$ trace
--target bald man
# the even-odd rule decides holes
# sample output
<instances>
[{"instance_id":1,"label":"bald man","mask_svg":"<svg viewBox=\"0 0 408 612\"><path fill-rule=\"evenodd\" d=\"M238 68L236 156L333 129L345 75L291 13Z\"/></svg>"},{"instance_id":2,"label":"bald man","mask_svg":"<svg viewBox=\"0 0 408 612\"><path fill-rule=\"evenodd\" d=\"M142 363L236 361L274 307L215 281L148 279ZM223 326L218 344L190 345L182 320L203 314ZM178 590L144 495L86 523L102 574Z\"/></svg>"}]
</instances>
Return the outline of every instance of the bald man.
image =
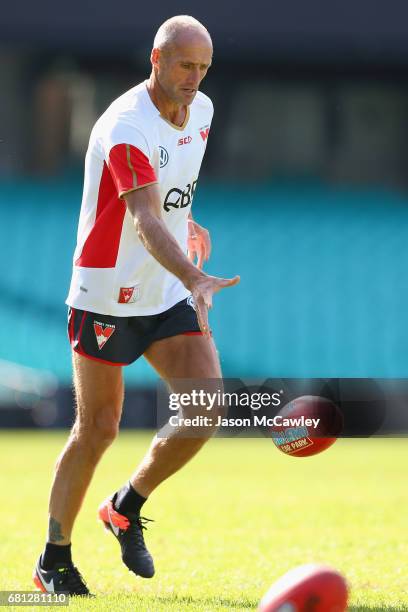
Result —
<instances>
[{"instance_id":1,"label":"bald man","mask_svg":"<svg viewBox=\"0 0 408 612\"><path fill-rule=\"evenodd\" d=\"M69 308L68 332L72 350L74 384L76 400L76 419L67 442L57 461L50 497L48 539L34 571L34 582L44 592L66 592L72 595L89 595L89 591L71 556L71 534L75 520L99 460L117 435L124 396L122 369L143 355L163 379L171 382L173 393L181 390L175 379L213 379L221 377L220 364L207 320L213 294L238 282L240 278L224 279L207 275L201 268L210 255L211 245L208 231L192 220L191 207L213 115L211 100L198 90L212 62L212 40L206 28L193 17L179 16L168 20L158 29L151 54L151 76L114 101L93 127L86 156L84 187L71 285L67 301ZM140 516L141 508L155 488L189 461L212 434L186 438L171 432L167 437L155 437L146 455L127 483L101 503L99 517L120 543L123 562L134 574L147 578L154 575L153 560L145 545L143 531L147 520Z\"/></svg>"}]
</instances>

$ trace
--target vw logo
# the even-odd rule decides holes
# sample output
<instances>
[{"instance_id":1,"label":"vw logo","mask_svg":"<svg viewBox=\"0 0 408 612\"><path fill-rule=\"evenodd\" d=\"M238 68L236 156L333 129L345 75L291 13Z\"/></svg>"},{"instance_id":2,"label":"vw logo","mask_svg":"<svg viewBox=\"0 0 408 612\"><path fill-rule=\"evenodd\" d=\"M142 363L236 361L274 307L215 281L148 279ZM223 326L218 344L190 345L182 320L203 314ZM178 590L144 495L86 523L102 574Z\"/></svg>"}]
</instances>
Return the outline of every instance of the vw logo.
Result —
<instances>
[{"instance_id":1,"label":"vw logo","mask_svg":"<svg viewBox=\"0 0 408 612\"><path fill-rule=\"evenodd\" d=\"M169 160L169 155L167 151L164 147L160 146L159 145L160 159L160 168L162 168L166 166Z\"/></svg>"}]
</instances>

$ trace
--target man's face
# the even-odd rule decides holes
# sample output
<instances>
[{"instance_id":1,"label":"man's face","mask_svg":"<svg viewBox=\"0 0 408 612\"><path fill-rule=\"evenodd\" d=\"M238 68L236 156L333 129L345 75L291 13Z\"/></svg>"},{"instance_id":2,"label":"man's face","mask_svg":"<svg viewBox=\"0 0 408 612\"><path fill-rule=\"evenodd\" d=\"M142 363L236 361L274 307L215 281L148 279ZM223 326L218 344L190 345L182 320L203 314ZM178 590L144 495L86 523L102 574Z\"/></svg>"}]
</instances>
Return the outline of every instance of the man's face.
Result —
<instances>
[{"instance_id":1,"label":"man's face","mask_svg":"<svg viewBox=\"0 0 408 612\"><path fill-rule=\"evenodd\" d=\"M207 72L212 60L212 45L206 40L201 37L197 40L186 44L173 45L171 49L160 51L156 66L158 80L160 85L170 100L176 104L187 105L191 104L196 94L200 84Z\"/></svg>"}]
</instances>

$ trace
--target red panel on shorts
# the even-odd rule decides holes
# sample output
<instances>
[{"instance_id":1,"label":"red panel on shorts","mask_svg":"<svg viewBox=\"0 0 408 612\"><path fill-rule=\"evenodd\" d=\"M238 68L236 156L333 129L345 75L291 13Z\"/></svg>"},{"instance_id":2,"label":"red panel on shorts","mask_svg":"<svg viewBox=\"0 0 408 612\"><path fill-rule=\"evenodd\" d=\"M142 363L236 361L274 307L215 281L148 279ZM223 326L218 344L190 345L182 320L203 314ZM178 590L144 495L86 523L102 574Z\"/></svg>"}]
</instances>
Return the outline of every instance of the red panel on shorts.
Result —
<instances>
[{"instance_id":1,"label":"red panel on shorts","mask_svg":"<svg viewBox=\"0 0 408 612\"><path fill-rule=\"evenodd\" d=\"M87 358L93 361L95 361L106 364L106 365L115 366L126 366L130 364L126 363L120 363L112 362L99 358L89 355L82 350L77 347L72 349L74 350L74 351L82 356Z\"/></svg>"},{"instance_id":2,"label":"red panel on shorts","mask_svg":"<svg viewBox=\"0 0 408 612\"><path fill-rule=\"evenodd\" d=\"M69 317L68 335L70 343L71 344L73 344L74 340L74 327L75 309L71 307Z\"/></svg>"},{"instance_id":3,"label":"red panel on shorts","mask_svg":"<svg viewBox=\"0 0 408 612\"><path fill-rule=\"evenodd\" d=\"M94 225L90 233L85 242L81 255L75 262L76 266L92 268L113 268L116 264L122 229L126 206L125 202L119 199L117 193L116 188L106 163L104 163L99 189L96 216Z\"/></svg>"},{"instance_id":4,"label":"red panel on shorts","mask_svg":"<svg viewBox=\"0 0 408 612\"><path fill-rule=\"evenodd\" d=\"M133 189L152 183L157 182L156 174L147 157L140 149L128 144L118 144L111 148L109 155L108 166L117 189L119 196Z\"/></svg>"},{"instance_id":5,"label":"red panel on shorts","mask_svg":"<svg viewBox=\"0 0 408 612\"><path fill-rule=\"evenodd\" d=\"M191 331L187 332L182 332L182 335L203 335L203 332L199 331Z\"/></svg>"}]
</instances>

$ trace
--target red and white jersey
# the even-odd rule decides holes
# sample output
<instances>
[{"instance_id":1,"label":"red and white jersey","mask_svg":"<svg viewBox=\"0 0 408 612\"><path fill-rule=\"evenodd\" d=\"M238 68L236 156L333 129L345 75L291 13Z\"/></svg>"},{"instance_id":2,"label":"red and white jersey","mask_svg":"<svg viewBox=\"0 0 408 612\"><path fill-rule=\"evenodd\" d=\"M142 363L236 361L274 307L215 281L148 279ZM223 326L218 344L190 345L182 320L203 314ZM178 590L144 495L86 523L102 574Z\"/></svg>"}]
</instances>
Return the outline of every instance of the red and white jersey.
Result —
<instances>
[{"instance_id":1,"label":"red and white jersey","mask_svg":"<svg viewBox=\"0 0 408 612\"><path fill-rule=\"evenodd\" d=\"M188 109L184 125L179 127L164 119L150 98L145 81L119 97L97 121L92 131L85 161L84 188L70 290L66 303L74 308L116 316L138 316L155 314L165 311L190 294L178 278L165 269L144 247L138 236L130 213L123 198L125 194L149 184L158 183L160 192L162 217L168 229L178 242L183 251L187 253L187 232L188 218L205 149L213 113L212 101L199 91Z\"/></svg>"}]
</instances>

